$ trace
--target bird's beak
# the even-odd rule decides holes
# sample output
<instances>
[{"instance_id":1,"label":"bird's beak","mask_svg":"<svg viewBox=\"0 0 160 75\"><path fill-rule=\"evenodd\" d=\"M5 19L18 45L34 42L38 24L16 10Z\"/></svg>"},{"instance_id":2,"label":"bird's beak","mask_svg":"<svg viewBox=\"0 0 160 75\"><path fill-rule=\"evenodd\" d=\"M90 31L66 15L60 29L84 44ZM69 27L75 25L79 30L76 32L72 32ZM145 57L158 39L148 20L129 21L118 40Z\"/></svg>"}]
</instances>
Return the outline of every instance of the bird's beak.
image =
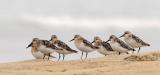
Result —
<instances>
[{"instance_id":1,"label":"bird's beak","mask_svg":"<svg viewBox=\"0 0 160 75\"><path fill-rule=\"evenodd\" d=\"M93 44L95 41L92 41Z\"/></svg>"},{"instance_id":2,"label":"bird's beak","mask_svg":"<svg viewBox=\"0 0 160 75\"><path fill-rule=\"evenodd\" d=\"M52 41L52 39L48 40L51 41Z\"/></svg>"},{"instance_id":3,"label":"bird's beak","mask_svg":"<svg viewBox=\"0 0 160 75\"><path fill-rule=\"evenodd\" d=\"M26 47L27 50L29 47Z\"/></svg>"},{"instance_id":4,"label":"bird's beak","mask_svg":"<svg viewBox=\"0 0 160 75\"><path fill-rule=\"evenodd\" d=\"M125 34L123 34L123 35L118 38L120 38L125 36Z\"/></svg>"},{"instance_id":5,"label":"bird's beak","mask_svg":"<svg viewBox=\"0 0 160 75\"><path fill-rule=\"evenodd\" d=\"M26 49L32 46L33 43L31 42L26 48Z\"/></svg>"},{"instance_id":6,"label":"bird's beak","mask_svg":"<svg viewBox=\"0 0 160 75\"><path fill-rule=\"evenodd\" d=\"M74 41L76 39L72 38L74 39L70 40L70 42Z\"/></svg>"},{"instance_id":7,"label":"bird's beak","mask_svg":"<svg viewBox=\"0 0 160 75\"><path fill-rule=\"evenodd\" d=\"M29 45L25 48L28 49L30 46Z\"/></svg>"}]
</instances>

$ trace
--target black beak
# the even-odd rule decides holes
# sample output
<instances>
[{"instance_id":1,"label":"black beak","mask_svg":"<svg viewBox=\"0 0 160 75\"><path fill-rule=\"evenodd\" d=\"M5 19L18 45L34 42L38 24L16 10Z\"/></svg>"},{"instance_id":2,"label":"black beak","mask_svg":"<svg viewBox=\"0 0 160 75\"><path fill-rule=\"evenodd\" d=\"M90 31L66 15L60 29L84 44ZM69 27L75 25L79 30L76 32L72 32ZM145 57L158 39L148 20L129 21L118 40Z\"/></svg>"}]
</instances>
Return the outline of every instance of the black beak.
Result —
<instances>
[{"instance_id":1,"label":"black beak","mask_svg":"<svg viewBox=\"0 0 160 75\"><path fill-rule=\"evenodd\" d=\"M125 34L123 34L123 35L118 38L120 38L125 36Z\"/></svg>"},{"instance_id":2,"label":"black beak","mask_svg":"<svg viewBox=\"0 0 160 75\"><path fill-rule=\"evenodd\" d=\"M71 42L75 40L76 39L72 39L72 40L69 41Z\"/></svg>"},{"instance_id":3,"label":"black beak","mask_svg":"<svg viewBox=\"0 0 160 75\"><path fill-rule=\"evenodd\" d=\"M92 41L93 44L95 41Z\"/></svg>"},{"instance_id":4,"label":"black beak","mask_svg":"<svg viewBox=\"0 0 160 75\"><path fill-rule=\"evenodd\" d=\"M25 48L27 48L31 47L33 43L32 42Z\"/></svg>"}]
</instances>

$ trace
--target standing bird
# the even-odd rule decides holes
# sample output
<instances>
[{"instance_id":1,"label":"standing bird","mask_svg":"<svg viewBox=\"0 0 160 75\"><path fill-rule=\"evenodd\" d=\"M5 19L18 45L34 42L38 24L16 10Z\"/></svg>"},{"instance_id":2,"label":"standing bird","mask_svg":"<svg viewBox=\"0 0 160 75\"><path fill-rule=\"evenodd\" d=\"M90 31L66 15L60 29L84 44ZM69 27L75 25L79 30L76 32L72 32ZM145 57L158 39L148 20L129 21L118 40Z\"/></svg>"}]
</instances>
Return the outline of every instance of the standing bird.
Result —
<instances>
[{"instance_id":1,"label":"standing bird","mask_svg":"<svg viewBox=\"0 0 160 75\"><path fill-rule=\"evenodd\" d=\"M72 49L66 44L60 40L59 41L56 35L52 35L50 40L52 43L53 44L57 46L59 48L61 48L61 50L55 50L58 54L59 52L59 56L58 61L60 60L61 56L60 54L63 54L63 61L65 57L65 55L75 53L77 53L77 51Z\"/></svg>"},{"instance_id":2,"label":"standing bird","mask_svg":"<svg viewBox=\"0 0 160 75\"><path fill-rule=\"evenodd\" d=\"M100 48L96 50L100 53L100 54L105 55L105 56L110 54L114 52L112 48L109 43L105 42L100 39L100 37L96 36L95 38L94 36L94 41L91 43L95 44L93 45Z\"/></svg>"},{"instance_id":3,"label":"standing bird","mask_svg":"<svg viewBox=\"0 0 160 75\"><path fill-rule=\"evenodd\" d=\"M119 56L121 53L125 53L129 54L128 51L133 50L131 51L136 51L134 49L130 47L125 43L118 38L114 35L111 35L108 41L106 42L110 41L110 46L111 44L112 49L118 52L119 52Z\"/></svg>"},{"instance_id":4,"label":"standing bird","mask_svg":"<svg viewBox=\"0 0 160 75\"><path fill-rule=\"evenodd\" d=\"M39 52L40 43L44 44L44 42L40 42L40 41L44 41L45 40L40 40L37 38L33 38L32 42L27 46L27 48L32 47L31 51L33 56L37 59L44 59L46 55L47 57L48 55L48 59L49 61L49 57L55 58L55 57L49 54L46 54L40 51Z\"/></svg>"},{"instance_id":5,"label":"standing bird","mask_svg":"<svg viewBox=\"0 0 160 75\"><path fill-rule=\"evenodd\" d=\"M35 40L35 38L34 38L31 43L27 46L27 48L32 47L31 50L32 55L37 59L43 59L44 55L42 52L38 51L37 46L37 42Z\"/></svg>"},{"instance_id":6,"label":"standing bird","mask_svg":"<svg viewBox=\"0 0 160 75\"><path fill-rule=\"evenodd\" d=\"M139 48L138 50L138 54L139 52L141 47L148 46L150 46L150 44L146 43L138 37L133 34L129 31L125 31L123 35L121 37L120 35L120 39L122 37L124 37L124 41L130 46L133 48Z\"/></svg>"},{"instance_id":7,"label":"standing bird","mask_svg":"<svg viewBox=\"0 0 160 75\"><path fill-rule=\"evenodd\" d=\"M92 52L99 48L100 47L97 47L93 45L91 45L93 44L79 35L75 35L74 38L69 42L74 41L76 41L74 43L77 48L81 51L82 51L81 59L82 61L83 53L84 51L86 54L86 59L89 52Z\"/></svg>"}]
</instances>

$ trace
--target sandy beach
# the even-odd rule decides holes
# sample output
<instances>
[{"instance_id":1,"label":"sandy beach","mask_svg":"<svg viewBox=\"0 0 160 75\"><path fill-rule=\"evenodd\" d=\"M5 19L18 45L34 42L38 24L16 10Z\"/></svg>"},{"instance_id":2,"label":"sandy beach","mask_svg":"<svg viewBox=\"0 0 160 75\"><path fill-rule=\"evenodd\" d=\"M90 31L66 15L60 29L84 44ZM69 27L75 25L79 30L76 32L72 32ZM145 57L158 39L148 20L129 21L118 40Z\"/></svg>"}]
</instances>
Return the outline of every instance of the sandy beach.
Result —
<instances>
[{"instance_id":1,"label":"sandy beach","mask_svg":"<svg viewBox=\"0 0 160 75\"><path fill-rule=\"evenodd\" d=\"M127 61L123 59L131 55L109 55L109 56L93 59L88 59L83 61L79 60L63 61L59 61L59 62L55 60L50 61L46 60L45 61L40 59L41 60L29 60L17 62L8 63L4 63L0 64L0 74L3 75L159 75L160 73L160 62L159 60L149 61Z\"/></svg>"}]
</instances>

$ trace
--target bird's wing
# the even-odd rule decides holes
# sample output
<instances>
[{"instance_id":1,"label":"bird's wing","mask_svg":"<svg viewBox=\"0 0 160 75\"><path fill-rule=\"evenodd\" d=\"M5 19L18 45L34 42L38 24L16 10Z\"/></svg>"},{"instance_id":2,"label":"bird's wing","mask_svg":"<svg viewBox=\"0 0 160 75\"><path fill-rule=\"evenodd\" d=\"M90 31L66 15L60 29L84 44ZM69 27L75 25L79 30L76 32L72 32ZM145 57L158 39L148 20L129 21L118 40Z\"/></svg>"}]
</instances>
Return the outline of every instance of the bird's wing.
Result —
<instances>
[{"instance_id":1,"label":"bird's wing","mask_svg":"<svg viewBox=\"0 0 160 75\"><path fill-rule=\"evenodd\" d=\"M65 43L59 40L58 45L60 47L69 51L77 53L77 51L72 49Z\"/></svg>"},{"instance_id":2,"label":"bird's wing","mask_svg":"<svg viewBox=\"0 0 160 75\"><path fill-rule=\"evenodd\" d=\"M46 47L58 50L63 50L57 47L53 44L52 44L47 40L41 40L41 44L46 46Z\"/></svg>"},{"instance_id":3,"label":"bird's wing","mask_svg":"<svg viewBox=\"0 0 160 75\"><path fill-rule=\"evenodd\" d=\"M62 49L57 47L53 44L50 44L50 47L53 49L58 50L62 50Z\"/></svg>"},{"instance_id":4,"label":"bird's wing","mask_svg":"<svg viewBox=\"0 0 160 75\"><path fill-rule=\"evenodd\" d=\"M119 39L117 39L117 41L120 45L121 46L124 48L129 49L127 50L132 50L134 49L128 46L128 45Z\"/></svg>"},{"instance_id":5,"label":"bird's wing","mask_svg":"<svg viewBox=\"0 0 160 75\"><path fill-rule=\"evenodd\" d=\"M110 51L114 51L113 50L109 43L103 42L102 41L102 45L106 48L106 50Z\"/></svg>"},{"instance_id":6,"label":"bird's wing","mask_svg":"<svg viewBox=\"0 0 160 75\"><path fill-rule=\"evenodd\" d=\"M145 45L149 46L150 45L146 43L138 37L134 35L132 35L132 38L138 43L142 43L140 44Z\"/></svg>"},{"instance_id":7,"label":"bird's wing","mask_svg":"<svg viewBox=\"0 0 160 75\"><path fill-rule=\"evenodd\" d=\"M100 47L93 46L92 43L84 39L83 38L83 42L85 45L95 49L98 49Z\"/></svg>"}]
</instances>

